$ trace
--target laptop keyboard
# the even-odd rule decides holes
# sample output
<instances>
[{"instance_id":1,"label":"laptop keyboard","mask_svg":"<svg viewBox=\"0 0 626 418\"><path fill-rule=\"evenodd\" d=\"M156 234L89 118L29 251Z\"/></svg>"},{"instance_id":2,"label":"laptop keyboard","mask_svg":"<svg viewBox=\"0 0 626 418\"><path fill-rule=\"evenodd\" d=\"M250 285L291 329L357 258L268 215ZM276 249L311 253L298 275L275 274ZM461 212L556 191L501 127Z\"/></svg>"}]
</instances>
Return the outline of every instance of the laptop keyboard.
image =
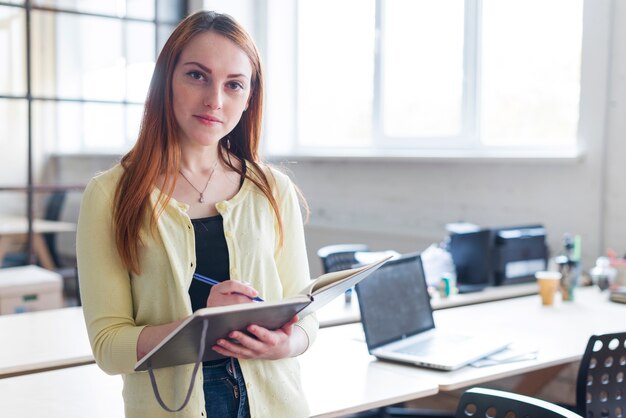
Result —
<instances>
[{"instance_id":1,"label":"laptop keyboard","mask_svg":"<svg viewBox=\"0 0 626 418\"><path fill-rule=\"evenodd\" d=\"M392 350L397 353L413 355L426 355L441 350L448 350L456 344L458 344L469 339L471 337L460 335L442 335L432 339L419 341L413 344L412 344Z\"/></svg>"}]
</instances>

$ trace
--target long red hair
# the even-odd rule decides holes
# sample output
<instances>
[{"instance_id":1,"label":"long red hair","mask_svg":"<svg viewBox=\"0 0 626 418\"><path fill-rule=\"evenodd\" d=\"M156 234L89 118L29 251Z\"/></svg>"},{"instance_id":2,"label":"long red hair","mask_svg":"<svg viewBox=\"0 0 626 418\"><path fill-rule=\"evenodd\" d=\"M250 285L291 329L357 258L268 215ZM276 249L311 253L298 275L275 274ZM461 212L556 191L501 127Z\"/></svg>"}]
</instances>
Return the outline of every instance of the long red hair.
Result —
<instances>
[{"instance_id":1,"label":"long red hair","mask_svg":"<svg viewBox=\"0 0 626 418\"><path fill-rule=\"evenodd\" d=\"M283 238L283 227L279 209L266 173L259 165L259 150L263 104L264 81L259 53L252 39L242 27L230 16L208 11L199 11L185 18L176 28L164 46L156 62L145 105L143 117L136 145L120 160L124 171L115 193L114 224L116 245L121 258L128 270L139 273L140 230L149 216L152 233L158 217L168 204L174 188L181 157L179 137L179 127L174 115L172 81L174 71L182 51L194 36L208 31L212 31L226 37L240 47L248 56L252 65L251 90L248 107L231 133L220 141L218 154L221 160L232 169L243 175L242 171L232 160L245 161L253 166L254 170L246 170L245 175L265 194L274 210L279 226L281 245ZM150 195L160 175L163 175L163 191L151 213L148 212ZM225 143L230 142L229 149Z\"/></svg>"}]
</instances>

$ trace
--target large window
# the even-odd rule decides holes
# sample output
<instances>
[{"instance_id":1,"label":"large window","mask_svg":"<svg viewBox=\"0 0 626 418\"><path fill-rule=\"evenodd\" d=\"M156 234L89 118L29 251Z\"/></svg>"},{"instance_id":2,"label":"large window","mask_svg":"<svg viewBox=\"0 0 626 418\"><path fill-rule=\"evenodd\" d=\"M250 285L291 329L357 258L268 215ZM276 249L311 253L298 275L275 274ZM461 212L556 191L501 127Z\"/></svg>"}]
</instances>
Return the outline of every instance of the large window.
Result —
<instances>
[{"instance_id":1,"label":"large window","mask_svg":"<svg viewBox=\"0 0 626 418\"><path fill-rule=\"evenodd\" d=\"M584 16L607 3L572 0L298 0L290 11L269 6L270 35L268 44L270 93L287 89L284 78L271 78L273 71L285 71L276 67L293 64L295 94L278 93L282 102L270 98L269 133L274 144L268 144L270 153L357 155L402 151L464 150L470 153L502 151L538 151L575 155L580 145L582 70L585 64L583 31L592 40L594 30L608 22ZM271 43L271 32L293 35L293 52ZM289 116L294 118L290 133L277 125ZM587 49L597 49L597 45L587 42Z\"/></svg>"},{"instance_id":2,"label":"large window","mask_svg":"<svg viewBox=\"0 0 626 418\"><path fill-rule=\"evenodd\" d=\"M175 26L187 12L187 2L182 0L40 0L22 1L0 1L0 127L0 201L3 215L23 215L29 219L29 235L32 234L32 218L43 216L47 198L51 192L80 190L81 184L71 183L72 179L61 179L54 167L54 157L61 154L110 153L118 155L129 149L136 139L142 110L157 53Z\"/></svg>"}]
</instances>

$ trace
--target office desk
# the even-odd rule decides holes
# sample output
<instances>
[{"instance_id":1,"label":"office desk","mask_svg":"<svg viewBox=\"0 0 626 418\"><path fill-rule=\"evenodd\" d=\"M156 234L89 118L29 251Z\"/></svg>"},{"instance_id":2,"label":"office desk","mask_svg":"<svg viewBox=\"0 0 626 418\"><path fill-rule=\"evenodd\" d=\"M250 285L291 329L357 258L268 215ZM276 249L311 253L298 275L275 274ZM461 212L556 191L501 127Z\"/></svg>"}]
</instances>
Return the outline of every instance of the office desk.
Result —
<instances>
[{"instance_id":1,"label":"office desk","mask_svg":"<svg viewBox=\"0 0 626 418\"><path fill-rule=\"evenodd\" d=\"M569 363L580 359L590 334L625 331L626 304L609 303L607 294L593 288L577 289L575 302L563 303L559 299L554 307L543 307L537 295L502 301L439 310L434 313L438 328L470 330L485 327L499 333L508 333L514 342L529 343L539 348L537 359L481 368L466 367L452 372L437 371L379 361L368 355L360 323L320 329L317 341L310 350L301 357L303 384L315 417L331 417L403 401L432 395L438 391L449 391ZM116 411L122 405L120 377L107 376L94 365L89 365L0 379L0 403L2 412L19 411L18 417L41 416L70 418L96 415L97 409L93 405L102 405L102 411ZM29 358L39 359L38 363L45 364L42 358L57 350L54 365L69 364L91 356L79 308L67 308L66 322L50 333L57 338L43 337L34 348L23 342L36 339L25 338L21 343L5 345L15 351L7 357L16 357L22 351L34 349ZM46 320L25 319L45 312L9 316L13 319L25 318L22 327L34 326L31 330L45 326ZM76 350L73 355L51 348L55 344L64 345L67 350ZM51 412L59 405L66 405L63 414L55 415ZM0 335L6 336L6 325L0 316ZM61 313L55 312L50 316L60 320ZM71 330L72 325L80 324L80 330ZM27 406L33 415L22 413ZM112 412L101 416L113 417L118 416Z\"/></svg>"},{"instance_id":2,"label":"office desk","mask_svg":"<svg viewBox=\"0 0 626 418\"><path fill-rule=\"evenodd\" d=\"M317 343L302 359L302 379L313 417L335 417L380 406L437 394L437 383L423 379L416 379L402 371L403 366L376 362L365 352L353 349L361 343L356 341L337 347L333 328L321 333ZM94 364L0 379L0 415L10 417L33 418L74 418L93 417L112 418L123 417L122 380L120 376L108 376Z\"/></svg>"},{"instance_id":3,"label":"office desk","mask_svg":"<svg viewBox=\"0 0 626 418\"><path fill-rule=\"evenodd\" d=\"M580 360L590 335L626 331L626 304L608 302L608 292L601 293L596 287L577 288L574 302L561 302L558 297L555 305L547 307L542 306L538 295L434 311L434 317L437 328L465 332L489 330L499 334L509 336L514 344L538 348L538 354L536 359L479 368L468 366L452 372L432 370L409 366L403 367L400 372L417 379L433 380L438 382L440 392L450 391L470 386L478 385L495 380L568 364ZM345 339L353 341L361 340L354 347L354 352L367 351L360 323L337 326L338 336L344 335L344 340L335 342L338 346L344 344Z\"/></svg>"},{"instance_id":4,"label":"office desk","mask_svg":"<svg viewBox=\"0 0 626 418\"><path fill-rule=\"evenodd\" d=\"M0 415L4 417L35 418L82 418L86 417L95 418L124 418L124 412L122 394L122 378L118 376L110 376L101 371L95 364L91 364L2 379L0 379Z\"/></svg>"},{"instance_id":5,"label":"office desk","mask_svg":"<svg viewBox=\"0 0 626 418\"><path fill-rule=\"evenodd\" d=\"M434 310L446 309L456 307L482 303L508 299L531 295L538 293L538 285L534 282L521 284L493 287L489 287L481 291L477 292L462 294L454 294L446 298L441 298L437 295L431 300L431 304ZM319 310L317 314L321 327L335 326L352 323L360 322L360 314L357 294L353 291L351 303L346 303L343 297L336 298L327 305Z\"/></svg>"},{"instance_id":6,"label":"office desk","mask_svg":"<svg viewBox=\"0 0 626 418\"><path fill-rule=\"evenodd\" d=\"M0 334L5 340L14 342L0 352L0 378L18 374L38 372L52 368L67 367L93 362L93 358L86 331L81 307L66 308L21 314L0 316ZM344 323L348 319L352 322L358 321L360 317L356 301L346 306L342 298L337 298L317 313L322 327ZM470 298L478 298L478 293L459 295L433 303L439 310ZM485 291L485 295L502 295L499 293ZM532 290L531 286L523 286L520 290ZM359 330L361 324L356 324Z\"/></svg>"},{"instance_id":7,"label":"office desk","mask_svg":"<svg viewBox=\"0 0 626 418\"><path fill-rule=\"evenodd\" d=\"M46 233L75 232L77 226L73 223L38 219L33 219L33 248L37 258L43 267L54 270L55 266L42 234ZM28 222L26 217L0 215L0 264L8 251L23 247L26 241L28 232Z\"/></svg>"},{"instance_id":8,"label":"office desk","mask_svg":"<svg viewBox=\"0 0 626 418\"><path fill-rule=\"evenodd\" d=\"M467 367L451 373L425 371L424 377L439 376L439 391L448 391L501 378L563 365L580 360L590 335L626 331L626 305L608 301L608 292L600 292L596 286L576 289L574 302L562 302L557 295L555 306L542 306L537 295L484 304L468 306L435 312L435 320L438 327L462 330L477 329L481 327L503 335L509 335L515 343L534 346L538 349L537 359L481 368Z\"/></svg>"},{"instance_id":9,"label":"office desk","mask_svg":"<svg viewBox=\"0 0 626 418\"><path fill-rule=\"evenodd\" d=\"M72 307L52 310L0 316L0 333L3 343L0 349L0 379L15 375L37 372L55 368L67 367L94 362L85 326L81 307Z\"/></svg>"},{"instance_id":10,"label":"office desk","mask_svg":"<svg viewBox=\"0 0 626 418\"><path fill-rule=\"evenodd\" d=\"M436 394L439 386L436 381L417 376L417 369L407 371L405 366L377 361L369 355L361 339L352 339L350 332L346 335L344 327L333 327L320 330L315 344L299 358L301 366L303 386L314 417L336 417Z\"/></svg>"}]
</instances>

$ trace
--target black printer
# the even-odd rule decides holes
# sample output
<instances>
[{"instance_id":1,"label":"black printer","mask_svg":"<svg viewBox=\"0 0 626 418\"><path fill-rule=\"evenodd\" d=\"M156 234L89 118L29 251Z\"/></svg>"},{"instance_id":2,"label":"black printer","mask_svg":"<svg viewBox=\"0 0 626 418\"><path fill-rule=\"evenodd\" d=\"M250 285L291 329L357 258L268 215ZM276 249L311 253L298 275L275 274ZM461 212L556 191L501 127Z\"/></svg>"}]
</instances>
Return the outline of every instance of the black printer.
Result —
<instances>
[{"instance_id":1,"label":"black printer","mask_svg":"<svg viewBox=\"0 0 626 418\"><path fill-rule=\"evenodd\" d=\"M492 229L493 243L492 251L493 277L495 285L502 285L535 281L535 272L547 269L548 257L548 247L546 243L546 230L542 224Z\"/></svg>"}]
</instances>

